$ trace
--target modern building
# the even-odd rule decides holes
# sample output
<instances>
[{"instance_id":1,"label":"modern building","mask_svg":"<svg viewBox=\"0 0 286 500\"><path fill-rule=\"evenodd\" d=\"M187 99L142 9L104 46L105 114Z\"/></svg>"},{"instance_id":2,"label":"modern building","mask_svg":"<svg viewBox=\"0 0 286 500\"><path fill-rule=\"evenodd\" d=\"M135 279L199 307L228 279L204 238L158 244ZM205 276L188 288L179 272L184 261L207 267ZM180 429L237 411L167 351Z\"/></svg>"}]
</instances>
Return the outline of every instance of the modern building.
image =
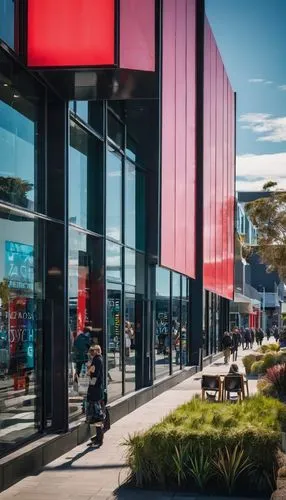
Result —
<instances>
[{"instance_id":1,"label":"modern building","mask_svg":"<svg viewBox=\"0 0 286 500\"><path fill-rule=\"evenodd\" d=\"M262 324L261 316L262 312L262 307L261 296L257 289L252 284L252 275L253 269L249 262L243 256L242 251L243 243L253 247L257 242L257 232L244 209L244 204L236 201L236 226L235 249L235 263L234 268L235 272L234 299L230 305L230 328L238 327L243 328L248 327L255 328L259 328Z\"/></svg>"},{"instance_id":2,"label":"modern building","mask_svg":"<svg viewBox=\"0 0 286 500\"><path fill-rule=\"evenodd\" d=\"M4 455L45 433L72 433L76 427L74 421L81 417L81 402L86 390L85 363L88 342L98 342L103 348L106 386L113 420L192 373L192 367L208 361L219 351L222 332L228 327L229 302L233 297L235 135L235 98L200 0L62 0L58 2L47 0L0 0L0 328L1 410L0 453ZM77 385L75 373L81 374Z\"/></svg>"},{"instance_id":3,"label":"modern building","mask_svg":"<svg viewBox=\"0 0 286 500\"><path fill-rule=\"evenodd\" d=\"M281 323L282 305L284 301L284 285L276 272L267 272L266 266L260 260L257 254L251 255L246 261L242 256L242 243L252 246L257 245L257 230L250 220L248 215L245 210L245 204L260 198L269 196L269 192L261 191L263 192L237 192L236 215L236 232L237 236L236 241L235 264L235 289L234 300L231 304L230 309L230 318L231 326L250 327L261 327L265 330L276 325L280 327Z\"/></svg>"}]
</instances>

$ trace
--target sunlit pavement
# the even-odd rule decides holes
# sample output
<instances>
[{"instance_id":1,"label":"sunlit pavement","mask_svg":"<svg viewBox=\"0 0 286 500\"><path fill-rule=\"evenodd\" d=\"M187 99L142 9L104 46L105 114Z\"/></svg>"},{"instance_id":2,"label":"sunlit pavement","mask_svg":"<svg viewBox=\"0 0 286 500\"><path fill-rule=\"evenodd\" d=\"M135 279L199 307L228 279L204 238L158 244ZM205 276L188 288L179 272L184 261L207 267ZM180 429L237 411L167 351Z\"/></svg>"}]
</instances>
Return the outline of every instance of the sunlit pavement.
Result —
<instances>
[{"instance_id":1,"label":"sunlit pavement","mask_svg":"<svg viewBox=\"0 0 286 500\"><path fill-rule=\"evenodd\" d=\"M155 499L196 499L196 495L185 496L168 493L147 492L122 488L118 489L125 481L128 475L128 470L124 464L124 455L125 451L122 443L128 435L146 429L155 423L159 421L173 409L191 399L194 394L200 393L201 373L197 374L149 402L115 423L105 437L103 447L97 450L89 448L86 443L79 446L67 453L44 468L40 474L28 477L0 494L0 499L39 500L105 500L116 499L129 500L145 498ZM222 359L204 369L204 373L224 374L229 371L229 366L224 365ZM237 363L243 372L242 357L252 351L243 351L240 348ZM249 380L250 393L254 393L256 389L256 380ZM201 500L205 497L198 497Z\"/></svg>"}]
</instances>

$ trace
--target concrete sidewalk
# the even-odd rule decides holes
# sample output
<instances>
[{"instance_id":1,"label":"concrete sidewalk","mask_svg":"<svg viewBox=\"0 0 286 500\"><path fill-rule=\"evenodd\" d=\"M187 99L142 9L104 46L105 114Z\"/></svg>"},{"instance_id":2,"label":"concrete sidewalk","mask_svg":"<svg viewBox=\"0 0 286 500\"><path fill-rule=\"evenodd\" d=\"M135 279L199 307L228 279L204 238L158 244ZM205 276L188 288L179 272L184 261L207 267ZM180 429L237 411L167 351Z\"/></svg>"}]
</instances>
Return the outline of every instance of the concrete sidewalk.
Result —
<instances>
[{"instance_id":1,"label":"concrete sidewalk","mask_svg":"<svg viewBox=\"0 0 286 500\"><path fill-rule=\"evenodd\" d=\"M117 492L114 491L124 483L128 475L128 470L125 466L123 440L130 434L144 430L160 420L172 410L191 399L195 394L200 393L201 373L198 373L144 405L115 423L105 436L103 448L97 449L91 449L86 443L77 447L45 467L40 474L26 478L0 494L0 500L56 500L104 500L119 499L123 500L142 499L147 495L153 499L196 499L196 495L187 497L168 493L152 493L122 488ZM214 374L225 374L229 368L221 360L204 369L204 373ZM239 350L238 363L242 372L243 368L241 359L248 351ZM250 393L254 393L256 389L256 380L249 380Z\"/></svg>"}]
</instances>

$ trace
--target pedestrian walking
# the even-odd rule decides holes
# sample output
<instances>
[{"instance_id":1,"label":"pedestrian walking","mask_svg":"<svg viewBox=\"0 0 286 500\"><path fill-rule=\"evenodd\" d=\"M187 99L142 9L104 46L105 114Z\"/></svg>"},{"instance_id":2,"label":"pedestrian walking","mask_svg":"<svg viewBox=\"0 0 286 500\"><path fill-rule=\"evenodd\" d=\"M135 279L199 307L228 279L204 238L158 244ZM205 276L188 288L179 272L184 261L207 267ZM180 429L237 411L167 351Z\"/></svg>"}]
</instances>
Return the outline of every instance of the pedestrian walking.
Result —
<instances>
[{"instance_id":1,"label":"pedestrian walking","mask_svg":"<svg viewBox=\"0 0 286 500\"><path fill-rule=\"evenodd\" d=\"M233 332L232 339L232 349L233 361L237 361L238 350L239 342L239 337L240 335L238 330L236 328Z\"/></svg>"},{"instance_id":2,"label":"pedestrian walking","mask_svg":"<svg viewBox=\"0 0 286 500\"><path fill-rule=\"evenodd\" d=\"M268 326L266 330L267 341L269 342L271 334L270 328Z\"/></svg>"},{"instance_id":3,"label":"pedestrian walking","mask_svg":"<svg viewBox=\"0 0 286 500\"><path fill-rule=\"evenodd\" d=\"M94 345L89 348L90 361L87 364L87 371L89 378L89 385L87 393L86 410L87 423L90 423L91 443L100 446L103 444L104 429L105 411L103 381L103 361L101 349L100 345ZM91 429L95 427L94 431Z\"/></svg>"},{"instance_id":4,"label":"pedestrian walking","mask_svg":"<svg viewBox=\"0 0 286 500\"><path fill-rule=\"evenodd\" d=\"M251 329L247 328L246 327L244 335L245 349L249 349L251 341L251 335L250 330Z\"/></svg>"},{"instance_id":5,"label":"pedestrian walking","mask_svg":"<svg viewBox=\"0 0 286 500\"><path fill-rule=\"evenodd\" d=\"M262 344L264 337L264 333L262 329L263 328L259 328L257 331L257 342L259 346L262 346Z\"/></svg>"},{"instance_id":6,"label":"pedestrian walking","mask_svg":"<svg viewBox=\"0 0 286 500\"><path fill-rule=\"evenodd\" d=\"M224 357L224 363L227 364L229 363L231 353L232 339L229 332L225 331L222 340L222 345Z\"/></svg>"}]
</instances>

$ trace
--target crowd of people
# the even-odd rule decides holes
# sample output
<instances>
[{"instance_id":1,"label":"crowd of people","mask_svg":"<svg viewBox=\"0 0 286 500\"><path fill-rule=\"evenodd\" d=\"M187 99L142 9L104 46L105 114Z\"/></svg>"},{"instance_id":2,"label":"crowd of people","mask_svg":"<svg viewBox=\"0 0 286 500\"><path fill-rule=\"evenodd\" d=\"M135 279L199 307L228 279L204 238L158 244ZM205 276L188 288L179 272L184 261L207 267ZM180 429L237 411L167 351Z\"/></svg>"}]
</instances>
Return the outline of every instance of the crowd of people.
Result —
<instances>
[{"instance_id":1,"label":"crowd of people","mask_svg":"<svg viewBox=\"0 0 286 500\"><path fill-rule=\"evenodd\" d=\"M273 336L276 342L284 343L285 334L284 330L279 332L278 326L273 326L271 329L267 327L266 332L261 328L252 328L248 327L244 328L235 328L230 332L226 331L223 336L222 341L222 347L224 354L224 360L225 364L229 364L231 355L233 356L233 361L237 361L237 357L238 347L241 346L243 350L253 349L254 343L261 347L264 337L269 341L271 336ZM286 338L285 343L286 345Z\"/></svg>"}]
</instances>

